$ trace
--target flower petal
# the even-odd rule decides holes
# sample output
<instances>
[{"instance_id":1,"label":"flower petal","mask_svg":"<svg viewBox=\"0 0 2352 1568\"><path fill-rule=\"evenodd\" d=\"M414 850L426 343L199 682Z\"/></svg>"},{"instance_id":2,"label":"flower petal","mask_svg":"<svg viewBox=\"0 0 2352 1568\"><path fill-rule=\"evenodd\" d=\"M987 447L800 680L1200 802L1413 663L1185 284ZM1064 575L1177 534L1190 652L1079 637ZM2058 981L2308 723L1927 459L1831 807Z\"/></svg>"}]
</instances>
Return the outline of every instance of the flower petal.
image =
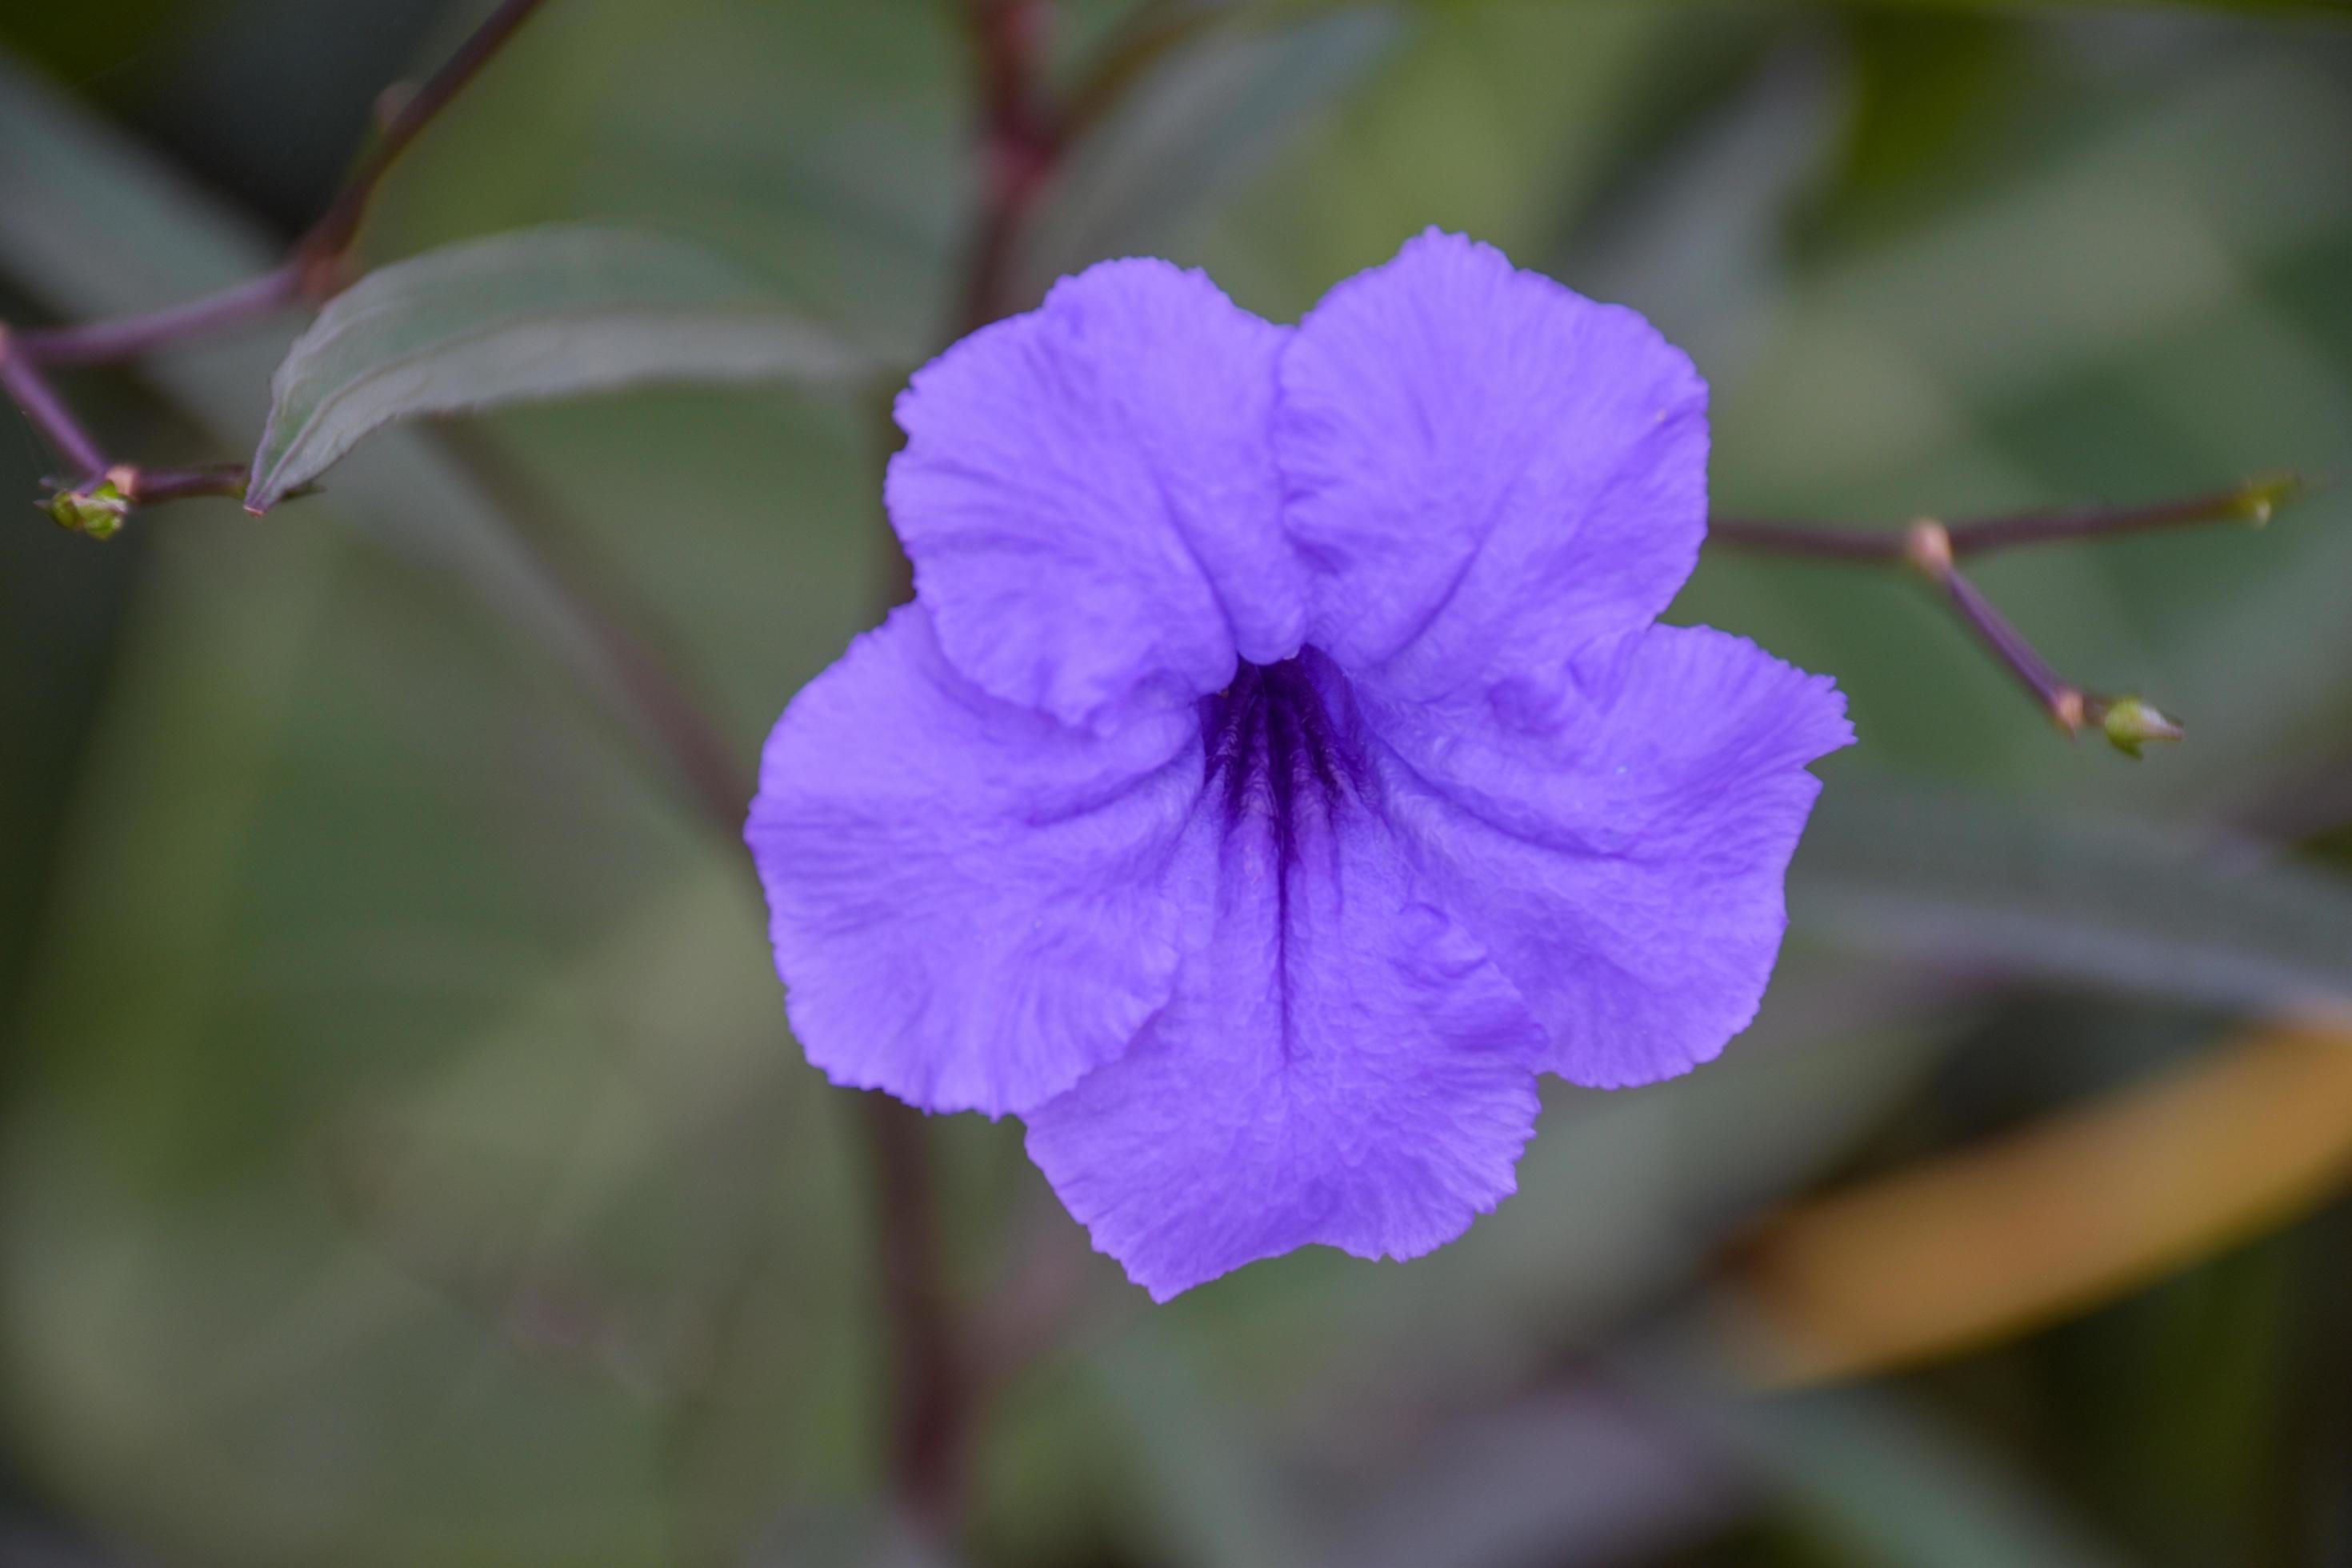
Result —
<instances>
[{"instance_id":1,"label":"flower petal","mask_svg":"<svg viewBox=\"0 0 2352 1568\"><path fill-rule=\"evenodd\" d=\"M746 833L771 904L771 934L793 1024L811 1059L839 1084L883 1089L931 1110L1021 1111L1067 1089L1089 1069L1118 1056L1169 994L1178 958L1178 910L1161 886L1202 784L1197 719L1188 710L1144 716L1101 739L987 696L961 678L942 658L925 611L904 605L796 697L771 733Z\"/></svg>"},{"instance_id":2,"label":"flower petal","mask_svg":"<svg viewBox=\"0 0 2352 1568\"><path fill-rule=\"evenodd\" d=\"M1408 699L1439 697L1494 673L1497 665L1551 671L1579 645L1654 620L1689 574L1706 528L1706 389L1689 362L1633 310L1593 302L1543 276L1517 270L1495 248L1433 230L1408 243L1392 261L1337 285L1304 321L1283 357L1275 441L1286 489L1286 527L1312 570L1310 639L1358 675Z\"/></svg>"},{"instance_id":3,"label":"flower petal","mask_svg":"<svg viewBox=\"0 0 2352 1568\"><path fill-rule=\"evenodd\" d=\"M1172 998L1126 1055L1028 1116L1028 1152L1096 1244L1160 1301L1248 1262L1319 1242L1364 1258L1418 1256L1452 1239L1515 1189L1514 1167L1538 1112L1533 1065L1544 1045L1540 1029L1476 943L1425 899L1394 844L1360 805L1293 812L1286 835L1262 814L1235 823L1204 810L1187 840L1186 875L1210 921L1182 964Z\"/></svg>"},{"instance_id":4,"label":"flower petal","mask_svg":"<svg viewBox=\"0 0 2352 1568\"><path fill-rule=\"evenodd\" d=\"M1303 574L1279 528L1279 484L1270 447L1276 360L1289 333L1233 305L1205 275L1151 259L1105 262L1057 285L1039 310L974 332L916 374L896 409L909 443L890 463L885 499L949 658L986 691L1074 722L1095 722L1134 692L1158 688L1190 698L1218 689L1241 657L1265 663L1296 650L1304 628Z\"/></svg>"},{"instance_id":5,"label":"flower petal","mask_svg":"<svg viewBox=\"0 0 2352 1568\"><path fill-rule=\"evenodd\" d=\"M1820 786L1804 764L1853 741L1843 697L1830 681L1777 660L1747 640L1708 628L1659 626L1596 647L1577 665L1572 712L1526 710L1507 684L1466 705L1366 704L1390 817L1437 900L1483 942L1552 1037L1546 1068L1580 1084L1614 1088L1673 1076L1713 1057L1754 1017L1785 931L1784 874Z\"/></svg>"}]
</instances>

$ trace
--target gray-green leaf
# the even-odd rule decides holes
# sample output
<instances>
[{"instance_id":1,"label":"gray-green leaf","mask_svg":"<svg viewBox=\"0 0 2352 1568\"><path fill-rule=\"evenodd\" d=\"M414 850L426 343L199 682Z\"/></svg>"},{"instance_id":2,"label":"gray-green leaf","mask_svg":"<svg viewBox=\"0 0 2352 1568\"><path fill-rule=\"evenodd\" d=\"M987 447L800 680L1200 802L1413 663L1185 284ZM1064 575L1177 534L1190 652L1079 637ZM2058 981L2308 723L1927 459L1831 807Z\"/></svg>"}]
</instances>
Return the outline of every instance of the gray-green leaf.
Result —
<instances>
[{"instance_id":1,"label":"gray-green leaf","mask_svg":"<svg viewBox=\"0 0 2352 1568\"><path fill-rule=\"evenodd\" d=\"M1790 915L1798 927L1847 944L1956 967L1987 968L2108 987L2130 994L2266 1008L2340 1005L2352 995L2352 882L2243 847L2218 849L2195 828L2037 816L1961 796L1893 789L1856 779L1833 783L1805 840L1790 881Z\"/></svg>"},{"instance_id":2,"label":"gray-green leaf","mask_svg":"<svg viewBox=\"0 0 2352 1568\"><path fill-rule=\"evenodd\" d=\"M568 225L524 230L446 247L375 271L331 301L292 348L272 380L272 407L249 475L247 506L259 512L320 475L371 432L399 419L658 382L838 381L866 368L859 354L786 310L733 263L683 239L641 232Z\"/></svg>"}]
</instances>

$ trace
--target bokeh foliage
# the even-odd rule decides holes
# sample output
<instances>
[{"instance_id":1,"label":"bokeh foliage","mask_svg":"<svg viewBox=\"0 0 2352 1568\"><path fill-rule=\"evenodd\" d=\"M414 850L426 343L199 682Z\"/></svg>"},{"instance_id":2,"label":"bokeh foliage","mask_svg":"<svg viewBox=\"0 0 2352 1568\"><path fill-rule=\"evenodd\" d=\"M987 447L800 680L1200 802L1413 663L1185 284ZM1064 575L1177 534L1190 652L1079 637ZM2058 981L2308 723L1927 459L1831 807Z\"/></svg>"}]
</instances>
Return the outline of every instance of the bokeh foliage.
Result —
<instances>
[{"instance_id":1,"label":"bokeh foliage","mask_svg":"<svg viewBox=\"0 0 2352 1568\"><path fill-rule=\"evenodd\" d=\"M887 574L877 500L884 387L639 392L385 437L264 523L197 501L101 550L26 518L0 532L0 1035L11 1047L0 1160L0 1361L16 1514L168 1563L588 1564L854 1560L876 1540L877 1369L867 1184L846 1111L785 1037L751 885L599 694L614 679L540 577L547 561L655 631L747 758L782 700L871 618ZM1149 1311L1087 1258L1076 1324L1008 1387L983 1436L976 1551L1002 1563L2326 1563L2352 1554L2347 1211L2316 1182L2285 1212L2250 1200L2163 1279L1873 1384L1757 1398L1721 1351L1752 1223L1816 1185L1864 1183L2235 1047L2249 1019L2352 988L2352 893L2326 846L2352 818L2352 503L2332 491L2255 534L2222 530L2017 556L1983 579L2062 668L2181 712L2191 742L2141 767L2056 739L1920 595L1890 576L1711 557L1676 608L1839 677L1864 743L1838 759L1791 895L1799 927L1764 1018L1717 1067L1652 1089L1553 1093L1517 1198L1456 1246L1407 1268L1298 1255ZM1808 7L1575 0L1249 8L1155 64L1084 148L1020 258L1030 287L1100 255L1147 250L1207 265L1246 306L1286 318L1427 223L1464 228L1656 321L1709 374L1725 509L1869 522L2200 489L2259 468L2352 469L2352 30L2323 8ZM536 221L647 224L712 243L873 355L911 364L948 327L971 203L961 37L932 0L570 0L555 5L402 168L366 240L376 262ZM281 0L156 0L1 18L0 314L91 317L177 299L263 265L379 82L446 48L468 8L371 0L328 30ZM250 448L284 333L75 384L110 429L195 458ZM958 1282L982 1297L1066 1226L1005 1124L937 1122ZM0 438L0 490L30 493L43 460L30 437ZM1067 6L1072 59L1118 21L1107 1ZM2092 1192L2131 1173L2086 1157L2053 1178Z\"/></svg>"}]
</instances>

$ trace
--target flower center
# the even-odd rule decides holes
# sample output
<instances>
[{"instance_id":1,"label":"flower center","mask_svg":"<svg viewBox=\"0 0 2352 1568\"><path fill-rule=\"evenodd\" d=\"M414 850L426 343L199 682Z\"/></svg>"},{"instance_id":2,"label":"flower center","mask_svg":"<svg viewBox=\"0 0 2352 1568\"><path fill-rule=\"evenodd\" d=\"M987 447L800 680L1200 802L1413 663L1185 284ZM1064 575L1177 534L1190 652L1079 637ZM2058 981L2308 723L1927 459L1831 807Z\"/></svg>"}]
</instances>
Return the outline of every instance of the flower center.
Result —
<instances>
[{"instance_id":1,"label":"flower center","mask_svg":"<svg viewBox=\"0 0 2352 1568\"><path fill-rule=\"evenodd\" d=\"M1354 737L1334 709L1345 713L1349 707L1343 678L1328 658L1311 648L1273 665L1241 664L1230 686L1202 702L1207 783L1220 797L1229 833L1255 824L1272 827L1273 846L1285 862L1295 853L1301 833L1328 823L1337 807L1355 795L1360 771Z\"/></svg>"}]
</instances>

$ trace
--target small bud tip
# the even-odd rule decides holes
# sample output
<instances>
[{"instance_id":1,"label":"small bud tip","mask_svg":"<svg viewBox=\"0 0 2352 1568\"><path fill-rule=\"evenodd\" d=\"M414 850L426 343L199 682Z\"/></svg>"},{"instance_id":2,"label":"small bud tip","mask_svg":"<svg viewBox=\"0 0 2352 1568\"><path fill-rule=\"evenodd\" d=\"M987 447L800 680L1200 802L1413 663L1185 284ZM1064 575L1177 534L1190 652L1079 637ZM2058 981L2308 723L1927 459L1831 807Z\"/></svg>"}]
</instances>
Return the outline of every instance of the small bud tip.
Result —
<instances>
[{"instance_id":1,"label":"small bud tip","mask_svg":"<svg viewBox=\"0 0 2352 1568\"><path fill-rule=\"evenodd\" d=\"M61 489L37 505L58 525L93 539L105 540L118 532L130 510L130 500L123 491L110 478L85 489Z\"/></svg>"},{"instance_id":2,"label":"small bud tip","mask_svg":"<svg viewBox=\"0 0 2352 1568\"><path fill-rule=\"evenodd\" d=\"M2184 737L2182 725L2137 697L2125 697L2109 703L2099 722L2105 736L2116 748L2137 760L2142 755L2142 748L2149 742L2177 742Z\"/></svg>"},{"instance_id":3,"label":"small bud tip","mask_svg":"<svg viewBox=\"0 0 2352 1568\"><path fill-rule=\"evenodd\" d=\"M2282 473L2252 479L2240 489L2232 502L2232 514L2252 526L2259 528L2267 524L2280 509L2300 498L2307 489L2305 480L2296 473Z\"/></svg>"},{"instance_id":4,"label":"small bud tip","mask_svg":"<svg viewBox=\"0 0 2352 1568\"><path fill-rule=\"evenodd\" d=\"M1939 521L1930 518L1919 518L1907 526L1903 536L1903 553L1906 563L1933 581L1940 582L1951 574L1954 558L1949 531Z\"/></svg>"},{"instance_id":5,"label":"small bud tip","mask_svg":"<svg viewBox=\"0 0 2352 1568\"><path fill-rule=\"evenodd\" d=\"M2050 697L2048 704L2052 717L2058 726L2071 736L2079 732L2086 719L2086 700L2082 692L2070 688L2060 689Z\"/></svg>"}]
</instances>

